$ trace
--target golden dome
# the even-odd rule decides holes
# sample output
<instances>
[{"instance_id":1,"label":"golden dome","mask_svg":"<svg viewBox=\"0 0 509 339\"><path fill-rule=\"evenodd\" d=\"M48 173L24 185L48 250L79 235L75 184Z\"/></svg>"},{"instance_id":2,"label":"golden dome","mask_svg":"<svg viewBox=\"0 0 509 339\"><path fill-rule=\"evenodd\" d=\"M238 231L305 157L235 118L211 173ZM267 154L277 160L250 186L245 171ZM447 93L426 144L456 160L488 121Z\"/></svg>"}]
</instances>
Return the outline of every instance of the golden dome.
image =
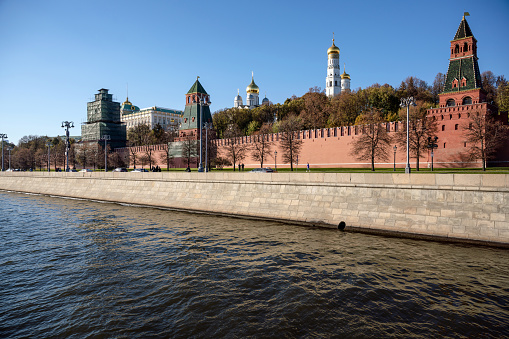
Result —
<instances>
[{"instance_id":1,"label":"golden dome","mask_svg":"<svg viewBox=\"0 0 509 339\"><path fill-rule=\"evenodd\" d=\"M124 101L123 105L131 105L132 107L132 105L131 101L130 103L127 96L125 103Z\"/></svg>"},{"instance_id":2,"label":"golden dome","mask_svg":"<svg viewBox=\"0 0 509 339\"><path fill-rule=\"evenodd\" d=\"M246 91L248 93L259 93L259 88L254 82L254 78L252 75L252 79L251 83L247 86Z\"/></svg>"},{"instance_id":3,"label":"golden dome","mask_svg":"<svg viewBox=\"0 0 509 339\"><path fill-rule=\"evenodd\" d=\"M335 46L334 42L334 38L333 41L332 46L328 49L327 53L328 55L332 54L336 54L339 55L340 53L340 49L336 46Z\"/></svg>"},{"instance_id":4,"label":"golden dome","mask_svg":"<svg viewBox=\"0 0 509 339\"><path fill-rule=\"evenodd\" d=\"M346 73L345 69L344 72L340 75L341 79L350 79L350 75Z\"/></svg>"}]
</instances>

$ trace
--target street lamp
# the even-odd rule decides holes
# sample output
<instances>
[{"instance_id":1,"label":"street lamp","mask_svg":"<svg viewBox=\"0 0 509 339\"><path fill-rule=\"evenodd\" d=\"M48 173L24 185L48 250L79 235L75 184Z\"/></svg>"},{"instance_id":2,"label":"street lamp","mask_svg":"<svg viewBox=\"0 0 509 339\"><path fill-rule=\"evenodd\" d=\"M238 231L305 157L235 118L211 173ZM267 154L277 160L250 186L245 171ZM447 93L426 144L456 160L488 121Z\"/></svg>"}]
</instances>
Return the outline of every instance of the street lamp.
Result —
<instances>
[{"instance_id":1,"label":"street lamp","mask_svg":"<svg viewBox=\"0 0 509 339\"><path fill-rule=\"evenodd\" d=\"M66 172L68 172L70 171L69 164L69 151L70 147L69 134L69 128L74 128L74 124L71 120L71 122L67 121L63 121L61 127L64 128L65 128L66 134L66 152L65 150L66 156Z\"/></svg>"},{"instance_id":2,"label":"street lamp","mask_svg":"<svg viewBox=\"0 0 509 339\"><path fill-rule=\"evenodd\" d=\"M208 130L212 128L212 123L207 122L207 123L204 124L206 133L206 142L205 166L205 172L207 172L209 171L208 166Z\"/></svg>"},{"instance_id":3,"label":"street lamp","mask_svg":"<svg viewBox=\"0 0 509 339\"><path fill-rule=\"evenodd\" d=\"M111 140L110 135L103 135L103 137L101 139L105 141L105 149L104 147L105 155L105 172L107 172L107 141L110 140Z\"/></svg>"},{"instance_id":4,"label":"street lamp","mask_svg":"<svg viewBox=\"0 0 509 339\"><path fill-rule=\"evenodd\" d=\"M7 138L7 135L2 133L0 133L1 142L2 146L1 145L2 153L2 161L1 170L4 171L4 138Z\"/></svg>"},{"instance_id":5,"label":"street lamp","mask_svg":"<svg viewBox=\"0 0 509 339\"><path fill-rule=\"evenodd\" d=\"M394 173L396 170L396 155L397 147L396 144L393 148L394 152Z\"/></svg>"},{"instance_id":6,"label":"street lamp","mask_svg":"<svg viewBox=\"0 0 509 339\"><path fill-rule=\"evenodd\" d=\"M201 97L198 102L194 99L193 103L197 103L199 106L199 119L200 139L200 146L199 163L199 167L198 172L202 172L204 171L202 161L202 131L203 119L202 121L203 115L203 111L202 107L204 106L208 106L212 103L210 101L206 101L205 98Z\"/></svg>"},{"instance_id":7,"label":"street lamp","mask_svg":"<svg viewBox=\"0 0 509 339\"><path fill-rule=\"evenodd\" d=\"M438 138L436 135L432 140L432 137L428 137L428 143L427 147L431 150L431 171L433 171L433 163L434 149L439 147L438 146L437 142Z\"/></svg>"},{"instance_id":8,"label":"street lamp","mask_svg":"<svg viewBox=\"0 0 509 339\"><path fill-rule=\"evenodd\" d=\"M48 162L47 160L48 166L48 172L50 172L50 148L52 144L48 141L46 144L46 145L48 148Z\"/></svg>"},{"instance_id":9,"label":"street lamp","mask_svg":"<svg viewBox=\"0 0 509 339\"><path fill-rule=\"evenodd\" d=\"M274 151L275 163L275 170L277 173L277 151Z\"/></svg>"},{"instance_id":10,"label":"street lamp","mask_svg":"<svg viewBox=\"0 0 509 339\"><path fill-rule=\"evenodd\" d=\"M409 160L409 107L412 106L416 106L415 102L413 97L408 97L406 98L402 98L401 100L400 107L406 107L407 111L406 122L406 152L407 160L405 169L405 173L411 173L410 165Z\"/></svg>"}]
</instances>

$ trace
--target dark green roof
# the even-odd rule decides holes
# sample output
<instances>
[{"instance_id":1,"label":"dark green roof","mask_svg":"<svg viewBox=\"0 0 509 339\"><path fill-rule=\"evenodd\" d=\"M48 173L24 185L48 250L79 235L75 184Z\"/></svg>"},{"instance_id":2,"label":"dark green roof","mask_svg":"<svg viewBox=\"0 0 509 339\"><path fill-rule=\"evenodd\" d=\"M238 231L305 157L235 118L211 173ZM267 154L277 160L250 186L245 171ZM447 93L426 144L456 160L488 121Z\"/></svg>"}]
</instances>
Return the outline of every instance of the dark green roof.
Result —
<instances>
[{"instance_id":1,"label":"dark green roof","mask_svg":"<svg viewBox=\"0 0 509 339\"><path fill-rule=\"evenodd\" d=\"M197 93L208 94L198 80L198 78L196 81L187 93L188 94Z\"/></svg>"},{"instance_id":2,"label":"dark green roof","mask_svg":"<svg viewBox=\"0 0 509 339\"><path fill-rule=\"evenodd\" d=\"M477 61L473 55L472 57L468 58L458 59L450 61L445 83L443 93L452 92L482 88L481 78L479 69ZM452 88L452 82L456 79L461 83L462 77L466 78L466 85L458 88Z\"/></svg>"},{"instance_id":3,"label":"dark green roof","mask_svg":"<svg viewBox=\"0 0 509 339\"><path fill-rule=\"evenodd\" d=\"M468 37L472 37L473 35L471 30L465 18L463 17L455 36L453 40L462 39Z\"/></svg>"}]
</instances>

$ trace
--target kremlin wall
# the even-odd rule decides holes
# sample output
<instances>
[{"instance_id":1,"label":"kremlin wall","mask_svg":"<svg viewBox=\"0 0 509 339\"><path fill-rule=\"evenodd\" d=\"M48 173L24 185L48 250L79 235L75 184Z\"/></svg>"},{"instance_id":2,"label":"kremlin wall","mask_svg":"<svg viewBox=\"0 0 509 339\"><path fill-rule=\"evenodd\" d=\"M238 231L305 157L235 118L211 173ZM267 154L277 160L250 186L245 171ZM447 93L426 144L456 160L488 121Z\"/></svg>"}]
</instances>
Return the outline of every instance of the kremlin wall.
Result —
<instances>
[{"instance_id":1,"label":"kremlin wall","mask_svg":"<svg viewBox=\"0 0 509 339\"><path fill-rule=\"evenodd\" d=\"M451 43L449 64L443 91L439 96L439 108L427 109L427 117L436 124L437 147L434 151L433 167L446 168L473 167L482 167L481 159L470 159L471 145L466 142L465 130L470 124L472 114L484 116L491 115L504 124L508 124L508 112L498 112L496 107L486 102L486 93L482 87L481 76L477 60L477 42L464 16ZM298 156L298 169L305 169L309 163L310 168L344 168L370 167L370 161L359 161L352 153L352 144L362 133L363 125L355 125L302 131L298 132L298 137L302 142L302 147ZM172 167L188 167L176 150L180 150L183 142L187 139L199 140L200 112L200 104L203 111L203 121L211 123L212 119L209 108L210 96L197 80L186 95L186 106L176 144L170 146L172 154ZM260 163L254 161L250 149L257 138L265 138L271 145L271 154L264 163L263 167L290 167L289 163L282 163L283 150L279 147L281 134L276 134L243 136L235 139L217 139L212 141L218 157L227 158L227 145L233 142L247 145L248 150L244 157L235 161L247 168L260 167ZM340 75L339 60L339 49L334 43L334 38L332 45L328 50L328 68L326 82L326 95L330 97L341 94L341 90L350 90L350 76L344 71ZM389 151L389 160L374 164L379 168L406 167L406 150L393 141ZM234 107L249 109L258 106L259 89L252 78L251 84L246 88L248 104L243 106L240 96L235 97ZM488 162L489 166L509 166L509 143L507 139L495 158ZM165 168L164 154L168 145L137 147L137 154L142 157L145 148L150 147L155 150L154 165ZM384 125L390 136L395 136L396 131L406 129L402 122L391 122ZM419 160L419 168L431 167L431 159L430 152L425 152ZM410 160L411 168L416 168L416 158ZM198 159L193 159L191 167L198 167ZM115 150L124 154L130 151L126 148ZM394 146L398 147L392 155Z\"/></svg>"}]
</instances>

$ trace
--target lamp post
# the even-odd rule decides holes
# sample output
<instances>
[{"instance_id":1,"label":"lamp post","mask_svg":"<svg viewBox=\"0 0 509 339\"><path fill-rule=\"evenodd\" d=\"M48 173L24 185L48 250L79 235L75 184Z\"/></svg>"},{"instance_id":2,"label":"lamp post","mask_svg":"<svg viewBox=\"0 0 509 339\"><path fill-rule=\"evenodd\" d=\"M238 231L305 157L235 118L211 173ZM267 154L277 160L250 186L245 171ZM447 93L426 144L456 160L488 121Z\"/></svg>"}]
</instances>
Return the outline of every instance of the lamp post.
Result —
<instances>
[{"instance_id":1,"label":"lamp post","mask_svg":"<svg viewBox=\"0 0 509 339\"><path fill-rule=\"evenodd\" d=\"M71 122L67 121L64 121L63 120L61 128L65 128L66 134L66 149L65 154L66 152L66 172L69 172L70 168L69 167L69 151L70 147L69 134L69 128L74 128L74 124L71 120Z\"/></svg>"},{"instance_id":2,"label":"lamp post","mask_svg":"<svg viewBox=\"0 0 509 339\"><path fill-rule=\"evenodd\" d=\"M396 155L397 147L396 144L393 148L394 152L394 173L396 170Z\"/></svg>"},{"instance_id":3,"label":"lamp post","mask_svg":"<svg viewBox=\"0 0 509 339\"><path fill-rule=\"evenodd\" d=\"M51 143L49 142L47 142L46 145L48 148L48 162L47 160L48 168L48 172L50 172L50 151Z\"/></svg>"},{"instance_id":4,"label":"lamp post","mask_svg":"<svg viewBox=\"0 0 509 339\"><path fill-rule=\"evenodd\" d=\"M110 135L103 135L101 139L104 140L105 144L105 149L104 147L105 155L105 172L107 172L107 141L110 140L111 140Z\"/></svg>"},{"instance_id":5,"label":"lamp post","mask_svg":"<svg viewBox=\"0 0 509 339\"><path fill-rule=\"evenodd\" d=\"M212 123L207 122L207 123L204 124L206 133L206 142L205 159L205 172L207 172L209 171L208 164L208 130L212 128Z\"/></svg>"},{"instance_id":6,"label":"lamp post","mask_svg":"<svg viewBox=\"0 0 509 339\"><path fill-rule=\"evenodd\" d=\"M406 98L402 98L401 100L400 107L406 107L407 111L406 120L406 156L407 160L405 169L405 173L411 173L410 165L409 160L409 107L412 106L416 106L415 102L413 97L408 97Z\"/></svg>"},{"instance_id":7,"label":"lamp post","mask_svg":"<svg viewBox=\"0 0 509 339\"><path fill-rule=\"evenodd\" d=\"M433 165L434 149L437 148L438 148L438 146L437 142L438 138L436 135L432 140L432 137L428 137L428 143L427 147L431 150L431 171L433 171Z\"/></svg>"},{"instance_id":8,"label":"lamp post","mask_svg":"<svg viewBox=\"0 0 509 339\"><path fill-rule=\"evenodd\" d=\"M277 173L277 151L274 151L275 163L275 170Z\"/></svg>"},{"instance_id":9,"label":"lamp post","mask_svg":"<svg viewBox=\"0 0 509 339\"><path fill-rule=\"evenodd\" d=\"M0 133L1 142L2 146L1 145L2 153L2 161L1 170L4 171L4 139L7 138L7 135L2 133Z\"/></svg>"},{"instance_id":10,"label":"lamp post","mask_svg":"<svg viewBox=\"0 0 509 339\"><path fill-rule=\"evenodd\" d=\"M201 97L198 102L197 101L193 101L193 103L197 103L199 105L199 119L200 139L200 146L199 163L199 167L198 172L202 172L204 171L202 161L202 145L203 147L202 140L202 133L203 119L202 121L203 115L203 106L208 106L212 103L210 101L206 101L205 98Z\"/></svg>"}]
</instances>

